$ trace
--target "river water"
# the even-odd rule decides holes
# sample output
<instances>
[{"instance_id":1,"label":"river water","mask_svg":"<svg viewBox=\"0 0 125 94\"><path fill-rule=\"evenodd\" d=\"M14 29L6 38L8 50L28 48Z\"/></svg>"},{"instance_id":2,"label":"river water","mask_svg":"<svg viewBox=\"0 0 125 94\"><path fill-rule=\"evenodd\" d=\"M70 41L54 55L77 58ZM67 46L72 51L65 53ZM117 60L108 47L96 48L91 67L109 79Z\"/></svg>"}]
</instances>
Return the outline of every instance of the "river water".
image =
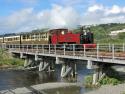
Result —
<instances>
[{"instance_id":1,"label":"river water","mask_svg":"<svg viewBox=\"0 0 125 94\"><path fill-rule=\"evenodd\" d=\"M67 81L67 79L63 79L60 77L61 65L56 65L56 69L55 72L50 72L52 73L45 72L31 71L27 71L17 70L19 71L11 70L0 70L0 90L11 89L19 87L27 87L33 85L45 83L52 82L69 82L69 78ZM89 89L85 89L84 87L77 88L79 87L71 87L67 88L63 88L56 90L57 89L46 91L45 90L46 94L83 94L85 92L89 91ZM86 65L80 63L78 64L77 65L77 71L78 75L77 76L77 81L75 82L83 83L84 77L87 75L92 73L94 71L86 69Z\"/></svg>"}]
</instances>

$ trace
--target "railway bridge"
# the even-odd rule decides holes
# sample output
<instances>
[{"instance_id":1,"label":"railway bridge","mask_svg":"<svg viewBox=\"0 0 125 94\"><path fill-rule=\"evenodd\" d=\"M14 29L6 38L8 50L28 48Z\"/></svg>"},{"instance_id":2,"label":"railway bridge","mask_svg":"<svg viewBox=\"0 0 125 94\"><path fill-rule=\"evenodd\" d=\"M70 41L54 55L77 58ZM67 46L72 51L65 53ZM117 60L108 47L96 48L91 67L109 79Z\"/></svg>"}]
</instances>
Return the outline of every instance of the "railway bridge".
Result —
<instances>
[{"instance_id":1,"label":"railway bridge","mask_svg":"<svg viewBox=\"0 0 125 94\"><path fill-rule=\"evenodd\" d=\"M112 65L118 64L119 65L125 65L125 46L124 44L120 45L110 44L97 44L96 48L86 47L85 44L82 48L81 46L83 45L68 44L58 45L45 44L39 45L26 44L28 45L13 44L5 45L5 44L1 46L4 48L5 48L15 56L20 58L25 59L24 67L27 68L38 68L39 71L50 71L54 70L55 63L56 64L60 64L62 65L61 74L60 72L61 77L73 76L75 77L77 73L77 67L76 67L78 63L77 62L78 60L83 61L84 64L86 60L86 65L87 69L92 69L94 70L93 77L93 84L97 84L98 80L105 76L106 72L106 69Z\"/></svg>"}]
</instances>

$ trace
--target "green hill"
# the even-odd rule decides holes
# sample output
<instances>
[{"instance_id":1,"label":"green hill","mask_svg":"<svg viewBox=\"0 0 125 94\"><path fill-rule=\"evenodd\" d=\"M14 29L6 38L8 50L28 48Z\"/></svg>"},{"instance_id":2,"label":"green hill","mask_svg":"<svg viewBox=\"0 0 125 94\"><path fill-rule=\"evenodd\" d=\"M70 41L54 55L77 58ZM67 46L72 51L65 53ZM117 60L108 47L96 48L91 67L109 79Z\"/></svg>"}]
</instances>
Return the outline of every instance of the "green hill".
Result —
<instances>
[{"instance_id":1,"label":"green hill","mask_svg":"<svg viewBox=\"0 0 125 94\"><path fill-rule=\"evenodd\" d=\"M110 31L115 31L125 29L125 23L111 23L109 24L102 24L94 26L90 26L90 30L94 33L94 38L96 43L123 43L125 40L125 33L119 33L117 37L113 38L110 36L108 35L112 32ZM80 32L80 28L77 28L72 31L76 32Z\"/></svg>"}]
</instances>

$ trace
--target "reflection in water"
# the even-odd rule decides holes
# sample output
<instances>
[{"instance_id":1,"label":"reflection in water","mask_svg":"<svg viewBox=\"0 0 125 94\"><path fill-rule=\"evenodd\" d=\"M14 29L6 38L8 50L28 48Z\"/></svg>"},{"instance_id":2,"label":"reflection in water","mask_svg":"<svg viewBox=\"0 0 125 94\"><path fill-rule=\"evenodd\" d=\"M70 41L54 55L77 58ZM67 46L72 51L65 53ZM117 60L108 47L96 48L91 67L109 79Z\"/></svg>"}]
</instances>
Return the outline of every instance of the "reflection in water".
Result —
<instances>
[{"instance_id":1,"label":"reflection in water","mask_svg":"<svg viewBox=\"0 0 125 94\"><path fill-rule=\"evenodd\" d=\"M56 69L55 72L49 72L51 73L46 72L30 71L15 71L11 70L11 71L4 70L0 70L0 90L13 88L22 87L27 87L33 85L44 83L53 82L66 82L70 80L70 82L74 82L75 80L74 78L73 80L68 78L69 79L61 79L60 77L61 65L56 65ZM50 91L46 94L83 94L84 90L85 91L87 90L83 88L76 88L70 87L72 88L66 88L66 91L65 89L51 90L51 93ZM91 73L91 71L86 69L85 65L79 64L77 67L78 74L77 77L77 82L79 82L83 83L83 80L84 76L90 73ZM78 92L83 92L81 93Z\"/></svg>"},{"instance_id":2,"label":"reflection in water","mask_svg":"<svg viewBox=\"0 0 125 94\"><path fill-rule=\"evenodd\" d=\"M4 89L13 88L27 86L38 84L42 83L51 82L56 82L57 80L55 75L54 72L51 72L51 74L44 72L38 72L34 71L36 72L30 71L0 71L0 76L1 74L0 79L0 90Z\"/></svg>"}]
</instances>

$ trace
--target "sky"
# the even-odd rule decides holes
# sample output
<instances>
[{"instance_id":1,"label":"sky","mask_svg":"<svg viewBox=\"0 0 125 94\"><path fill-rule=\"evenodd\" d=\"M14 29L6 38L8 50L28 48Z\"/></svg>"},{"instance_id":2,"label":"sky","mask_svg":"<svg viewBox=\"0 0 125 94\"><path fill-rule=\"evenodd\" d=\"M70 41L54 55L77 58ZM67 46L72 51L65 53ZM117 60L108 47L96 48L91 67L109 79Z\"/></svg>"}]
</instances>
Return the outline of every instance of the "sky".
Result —
<instances>
[{"instance_id":1,"label":"sky","mask_svg":"<svg viewBox=\"0 0 125 94\"><path fill-rule=\"evenodd\" d=\"M125 21L125 0L0 0L0 34L11 33L26 32L30 31L34 29L45 28L60 28L65 27L71 29L69 28L74 28L78 26L79 25L90 25L94 24L111 23L124 23Z\"/></svg>"}]
</instances>

